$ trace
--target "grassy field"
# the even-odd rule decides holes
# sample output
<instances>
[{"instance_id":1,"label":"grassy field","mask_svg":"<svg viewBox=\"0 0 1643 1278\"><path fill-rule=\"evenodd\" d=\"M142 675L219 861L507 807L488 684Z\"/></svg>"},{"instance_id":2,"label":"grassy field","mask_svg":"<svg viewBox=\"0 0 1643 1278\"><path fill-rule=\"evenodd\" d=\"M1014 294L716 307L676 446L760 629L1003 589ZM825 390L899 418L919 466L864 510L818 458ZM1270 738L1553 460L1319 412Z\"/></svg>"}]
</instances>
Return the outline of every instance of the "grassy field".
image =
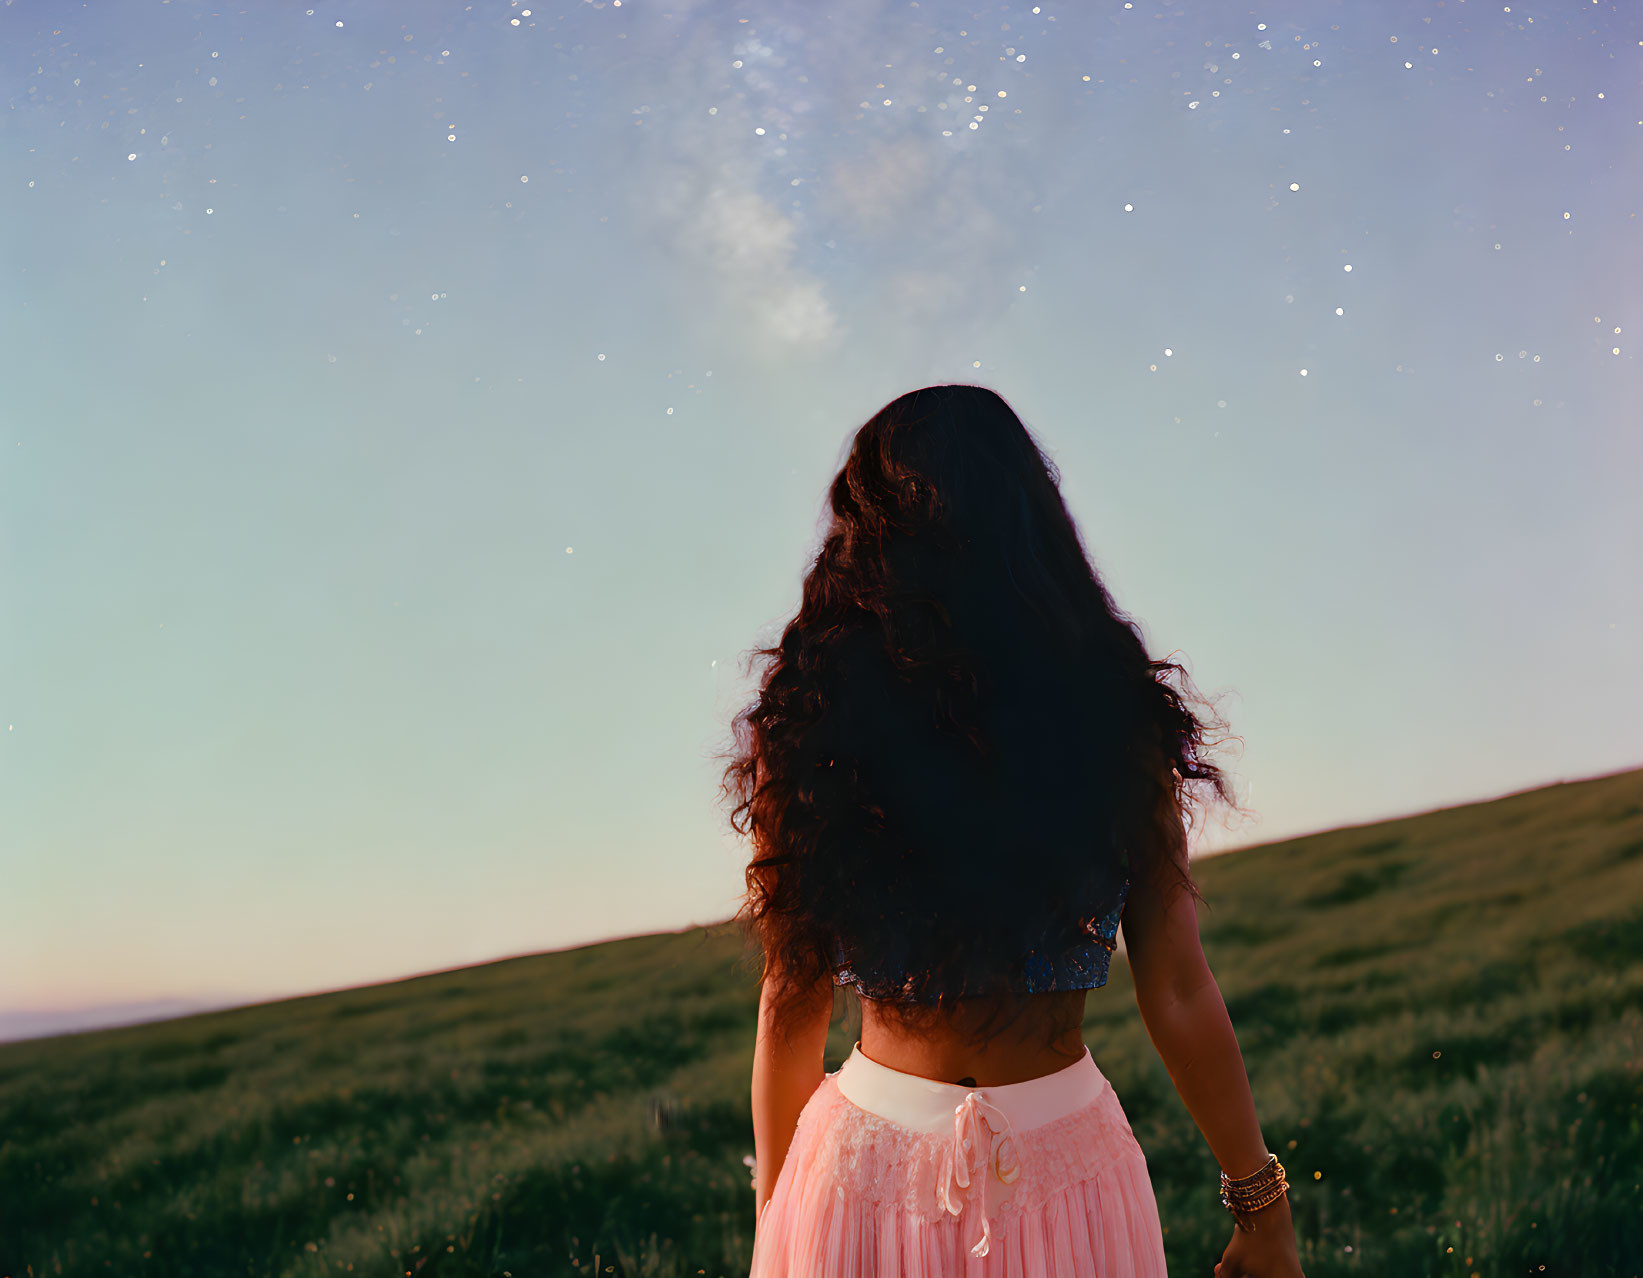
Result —
<instances>
[{"instance_id":1,"label":"grassy field","mask_svg":"<svg viewBox=\"0 0 1643 1278\"><path fill-rule=\"evenodd\" d=\"M0 1275L320 1276L325 1275L745 1275L751 1245L752 1197L741 1158L752 1150L748 1089L756 995L734 936L721 929L654 935L176 1021L0 1045ZM1205 949L1232 1012L1269 1146L1284 1161L1307 1275L1637 1278L1643 1257L1643 770L1223 855L1194 865L1211 908L1200 913ZM1157 1187L1172 1275L1208 1278L1231 1226L1216 1197L1218 1169L1144 1034L1123 956L1089 999L1084 1036L1128 1112ZM853 1040L857 1012L841 998L827 1061L835 1069Z\"/></svg>"}]
</instances>

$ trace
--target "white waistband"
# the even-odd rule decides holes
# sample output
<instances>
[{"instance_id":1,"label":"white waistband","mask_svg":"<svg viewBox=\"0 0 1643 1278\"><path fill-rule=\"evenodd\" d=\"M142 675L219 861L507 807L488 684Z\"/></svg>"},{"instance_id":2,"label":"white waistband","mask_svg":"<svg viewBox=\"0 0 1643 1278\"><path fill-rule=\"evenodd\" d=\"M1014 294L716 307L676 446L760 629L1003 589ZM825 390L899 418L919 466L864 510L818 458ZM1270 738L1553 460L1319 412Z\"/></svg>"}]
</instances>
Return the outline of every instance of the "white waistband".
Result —
<instances>
[{"instance_id":1,"label":"white waistband","mask_svg":"<svg viewBox=\"0 0 1643 1278\"><path fill-rule=\"evenodd\" d=\"M1100 1099L1111 1086L1096 1065L1087 1047L1079 1060L1051 1074L1022 1082L989 1087L971 1088L901 1072L865 1057L858 1042L835 1076L840 1094L860 1108L911 1130L933 1133L950 1133L954 1130L955 1110L972 1093L1001 1110L1018 1131L1026 1131L1070 1114Z\"/></svg>"}]
</instances>

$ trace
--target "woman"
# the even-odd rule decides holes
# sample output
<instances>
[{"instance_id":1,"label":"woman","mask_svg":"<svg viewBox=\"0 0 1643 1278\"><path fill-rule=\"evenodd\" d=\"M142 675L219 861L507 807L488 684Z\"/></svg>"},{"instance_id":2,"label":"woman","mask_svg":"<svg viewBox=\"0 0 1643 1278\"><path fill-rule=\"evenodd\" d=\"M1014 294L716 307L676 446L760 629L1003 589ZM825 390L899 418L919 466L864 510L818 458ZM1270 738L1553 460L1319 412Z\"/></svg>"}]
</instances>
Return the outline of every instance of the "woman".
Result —
<instances>
[{"instance_id":1,"label":"woman","mask_svg":"<svg viewBox=\"0 0 1643 1278\"><path fill-rule=\"evenodd\" d=\"M1031 1275L1035 1278L1166 1278L1162 1232L1146 1162L1117 1097L1080 1039L1085 993L1104 983L1120 916L1139 1009L1152 1041L1223 1171L1219 1191L1236 1221L1215 1278L1301 1278L1281 1165L1266 1150L1233 1029L1200 947L1183 818L1197 784L1234 805L1221 772L1202 758L1204 726L1158 674L1183 668L1149 659L1137 629L1114 605L1089 563L1059 491L1059 475L1002 397L980 387L949 385L914 391L886 405L859 430L830 492L831 523L779 646L755 652L769 661L757 700L735 720L739 751L725 771L734 828L753 837L742 920L765 959L752 1077L756 1228L751 1278ZM837 1073L824 1074L823 1051L836 985L861 996L861 1039Z\"/></svg>"}]
</instances>

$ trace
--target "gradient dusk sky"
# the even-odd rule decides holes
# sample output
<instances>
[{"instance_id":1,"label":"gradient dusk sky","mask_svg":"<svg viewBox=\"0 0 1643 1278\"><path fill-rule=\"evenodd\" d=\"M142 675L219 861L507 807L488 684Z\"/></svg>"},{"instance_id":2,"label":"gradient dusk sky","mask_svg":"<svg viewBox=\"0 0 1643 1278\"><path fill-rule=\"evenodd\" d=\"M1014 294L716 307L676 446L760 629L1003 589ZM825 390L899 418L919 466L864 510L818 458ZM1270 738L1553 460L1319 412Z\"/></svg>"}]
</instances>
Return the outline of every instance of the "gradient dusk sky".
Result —
<instances>
[{"instance_id":1,"label":"gradient dusk sky","mask_svg":"<svg viewBox=\"0 0 1643 1278\"><path fill-rule=\"evenodd\" d=\"M17 3L0 9L3 509L0 1012L44 1013L131 1000L245 1001L332 988L728 916L747 852L716 795L731 717L753 693L746 652L779 636L824 528L824 495L856 428L890 398L930 382L978 382L1004 395L1056 462L1091 558L1158 657L1174 652L1238 737L1220 756L1258 821L1209 825L1196 846L1208 853L1643 764L1643 377L1643 8L1628 4L1324 3L1239 6L706 3L199 5Z\"/></svg>"}]
</instances>

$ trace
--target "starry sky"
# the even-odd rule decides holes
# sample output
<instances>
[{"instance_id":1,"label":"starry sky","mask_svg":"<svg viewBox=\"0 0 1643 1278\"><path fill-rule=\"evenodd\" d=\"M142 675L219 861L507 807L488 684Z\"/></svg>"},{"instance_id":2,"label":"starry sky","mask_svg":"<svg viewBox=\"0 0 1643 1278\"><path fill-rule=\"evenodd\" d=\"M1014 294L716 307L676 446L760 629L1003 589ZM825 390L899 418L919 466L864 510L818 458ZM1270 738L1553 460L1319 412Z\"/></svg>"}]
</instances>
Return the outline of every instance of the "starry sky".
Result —
<instances>
[{"instance_id":1,"label":"starry sky","mask_svg":"<svg viewBox=\"0 0 1643 1278\"><path fill-rule=\"evenodd\" d=\"M748 851L716 795L732 718L754 692L747 652L777 639L826 524L825 492L857 428L883 403L922 384L967 381L1002 393L1054 460L1092 560L1155 654L1180 659L1234 734L1220 755L1253 819L1215 818L1196 835L1200 855L1640 765L1643 333L1643 15L1624 4L1292 3L1261 7L635 0L207 8L130 2L0 8L0 459L0 749L0 1014L95 1019L107 1005L229 1003L335 988L728 916Z\"/></svg>"}]
</instances>

